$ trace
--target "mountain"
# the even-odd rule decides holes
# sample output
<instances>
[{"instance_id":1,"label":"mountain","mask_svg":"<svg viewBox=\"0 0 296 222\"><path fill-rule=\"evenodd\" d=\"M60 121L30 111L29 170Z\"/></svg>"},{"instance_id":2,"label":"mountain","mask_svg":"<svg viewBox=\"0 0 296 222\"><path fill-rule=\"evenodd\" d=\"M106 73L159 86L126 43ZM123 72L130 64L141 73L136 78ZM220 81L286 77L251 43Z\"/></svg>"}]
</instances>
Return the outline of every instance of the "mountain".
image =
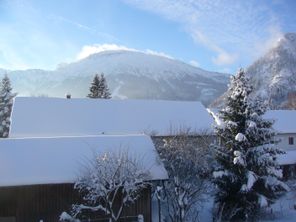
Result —
<instances>
[{"instance_id":1,"label":"mountain","mask_svg":"<svg viewBox=\"0 0 296 222\"><path fill-rule=\"evenodd\" d=\"M289 95L296 93L296 33L286 33L283 37L279 39L275 47L273 48L266 54L255 62L247 69L247 73L250 77L254 89L253 97L258 97L262 99L267 102L270 108L283 108L287 102Z\"/></svg>"},{"instance_id":2,"label":"mountain","mask_svg":"<svg viewBox=\"0 0 296 222\"><path fill-rule=\"evenodd\" d=\"M288 33L281 37L277 42L273 48L272 48L264 55L256 61L246 69L246 73L249 77L253 87L253 91L251 97L255 98L259 98L264 101L268 104L269 108L274 109L280 109L287 108L287 104L289 103L291 98L296 101L296 33ZM211 104L211 107L221 107L223 104L223 100L226 96L226 93Z\"/></svg>"},{"instance_id":3,"label":"mountain","mask_svg":"<svg viewBox=\"0 0 296 222\"><path fill-rule=\"evenodd\" d=\"M202 101L206 105L222 94L226 90L229 77L229 75L215 72L209 72L174 59L142 52L125 50L114 50L93 54L86 58L73 63L60 65L56 70L50 71L37 69L33 69L21 71L7 71L8 74L12 81L14 89L22 95L33 96L47 96L64 97L65 93L70 93L74 97L86 97L91 81L95 73L104 73L114 98L155 99L182 100L197 100Z\"/></svg>"}]
</instances>

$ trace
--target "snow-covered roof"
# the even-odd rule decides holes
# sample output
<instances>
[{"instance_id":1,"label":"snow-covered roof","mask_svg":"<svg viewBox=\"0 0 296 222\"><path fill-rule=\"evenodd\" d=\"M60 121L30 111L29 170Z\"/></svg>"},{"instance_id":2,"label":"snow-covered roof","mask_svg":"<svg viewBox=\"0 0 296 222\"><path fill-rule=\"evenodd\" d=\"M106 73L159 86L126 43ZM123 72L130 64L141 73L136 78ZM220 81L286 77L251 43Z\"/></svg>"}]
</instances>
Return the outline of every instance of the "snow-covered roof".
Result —
<instances>
[{"instance_id":1,"label":"snow-covered roof","mask_svg":"<svg viewBox=\"0 0 296 222\"><path fill-rule=\"evenodd\" d=\"M10 132L10 137L16 138L21 137L75 136L85 135L112 134L139 133L145 133L151 135L173 135L177 130L190 128L193 131L210 130L214 121L205 108L200 102L169 101L155 100L111 100L83 98L79 99L50 98L32 97L16 97L14 102L12 114L12 120Z\"/></svg>"},{"instance_id":2,"label":"snow-covered roof","mask_svg":"<svg viewBox=\"0 0 296 222\"><path fill-rule=\"evenodd\" d=\"M286 151L286 153L281 155L279 155L278 160L279 164L282 165L287 165L296 164L296 150L292 150L290 151Z\"/></svg>"},{"instance_id":3,"label":"snow-covered roof","mask_svg":"<svg viewBox=\"0 0 296 222\"><path fill-rule=\"evenodd\" d=\"M167 179L167 173L163 165L160 161L156 150L150 138L144 135L117 136L105 135L99 136L70 137L48 138L34 138L12 139L0 139L0 186L15 186L22 185L45 184L73 183L86 167L88 162L94 158L95 154L102 155L107 152L126 152L142 164L143 168L151 171L152 180L160 180Z\"/></svg>"},{"instance_id":4,"label":"snow-covered roof","mask_svg":"<svg viewBox=\"0 0 296 222\"><path fill-rule=\"evenodd\" d=\"M269 110L264 114L264 118L269 120L273 120L274 121L273 128L279 133L296 133L296 111L294 110ZM216 109L208 109L209 113L213 116L214 119L216 124L220 126L224 123L219 119L218 112L220 112Z\"/></svg>"},{"instance_id":5,"label":"snow-covered roof","mask_svg":"<svg viewBox=\"0 0 296 222\"><path fill-rule=\"evenodd\" d=\"M296 111L294 110L270 110L265 113L265 118L270 119L275 121L273 127L278 133L296 133Z\"/></svg>"}]
</instances>

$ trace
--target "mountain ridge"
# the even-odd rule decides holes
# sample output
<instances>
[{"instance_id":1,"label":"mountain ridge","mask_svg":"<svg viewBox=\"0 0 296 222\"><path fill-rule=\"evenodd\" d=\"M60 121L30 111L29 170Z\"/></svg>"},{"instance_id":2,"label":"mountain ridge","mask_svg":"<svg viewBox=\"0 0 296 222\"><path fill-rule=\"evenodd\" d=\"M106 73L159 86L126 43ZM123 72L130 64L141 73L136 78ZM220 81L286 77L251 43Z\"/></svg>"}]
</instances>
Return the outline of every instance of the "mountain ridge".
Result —
<instances>
[{"instance_id":1,"label":"mountain ridge","mask_svg":"<svg viewBox=\"0 0 296 222\"><path fill-rule=\"evenodd\" d=\"M138 51L120 50L113 50L93 54L85 58L75 62L61 65L55 70L45 70L37 69L10 71L6 71L12 81L14 89L22 95L29 96L48 96L63 97L67 93L71 93L73 97L84 97L87 95L89 86L92 79L95 74L104 73L107 79L110 88L114 97L121 99L129 98L136 99L156 99L179 100L197 100L201 101L206 105L208 104L226 90L229 77L230 75L216 72L210 72L190 65L181 61L163 56L146 53Z\"/></svg>"}]
</instances>

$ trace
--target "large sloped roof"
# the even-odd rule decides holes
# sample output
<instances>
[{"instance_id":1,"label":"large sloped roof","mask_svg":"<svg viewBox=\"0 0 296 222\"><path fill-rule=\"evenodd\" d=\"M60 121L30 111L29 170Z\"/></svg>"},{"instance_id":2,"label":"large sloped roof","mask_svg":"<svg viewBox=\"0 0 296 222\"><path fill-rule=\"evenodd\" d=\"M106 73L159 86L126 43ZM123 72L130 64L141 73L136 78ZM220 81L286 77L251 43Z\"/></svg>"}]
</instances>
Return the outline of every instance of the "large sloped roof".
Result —
<instances>
[{"instance_id":1,"label":"large sloped roof","mask_svg":"<svg viewBox=\"0 0 296 222\"><path fill-rule=\"evenodd\" d=\"M282 133L296 133L296 111L294 110L270 110L265 113L265 118L269 119L274 120L274 124L273 127L277 132Z\"/></svg>"},{"instance_id":2,"label":"large sloped roof","mask_svg":"<svg viewBox=\"0 0 296 222\"><path fill-rule=\"evenodd\" d=\"M14 186L40 184L50 184L73 183L81 174L90 161L97 155L101 155L112 152L117 153L127 152L131 157L140 162L142 167L151 173L152 180L160 180L167 179L167 173L163 165L160 161L156 150L151 140L148 136L142 135L116 136L108 135L103 135L99 136L68 137L50 138L33 138L11 139L0 139L0 186Z\"/></svg>"},{"instance_id":3,"label":"large sloped roof","mask_svg":"<svg viewBox=\"0 0 296 222\"><path fill-rule=\"evenodd\" d=\"M151 135L171 135L175 133L180 129L184 130L190 128L192 132L204 130L210 130L214 121L205 108L200 102L167 101L151 100L118 100L90 99L86 98L80 99L49 98L17 97L14 102L12 114L12 120L10 133L10 137L27 137L60 136L73 136L107 134L144 133Z\"/></svg>"}]
</instances>

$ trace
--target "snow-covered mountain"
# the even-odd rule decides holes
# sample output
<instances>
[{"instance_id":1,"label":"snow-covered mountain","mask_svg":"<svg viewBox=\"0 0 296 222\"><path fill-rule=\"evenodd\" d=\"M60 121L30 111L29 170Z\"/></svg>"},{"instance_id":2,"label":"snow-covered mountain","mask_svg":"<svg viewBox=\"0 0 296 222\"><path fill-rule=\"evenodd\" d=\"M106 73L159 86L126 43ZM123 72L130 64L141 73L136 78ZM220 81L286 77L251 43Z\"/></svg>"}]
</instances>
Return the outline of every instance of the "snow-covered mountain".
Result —
<instances>
[{"instance_id":1,"label":"snow-covered mountain","mask_svg":"<svg viewBox=\"0 0 296 222\"><path fill-rule=\"evenodd\" d=\"M30 95L38 96L42 95L62 97L67 93L71 93L73 97L85 97L88 92L89 86L94 74L103 72L107 79L108 83L114 98L157 99L184 100L197 100L202 101L206 105L222 94L226 89L230 75L213 72L209 72L174 59L137 51L121 50L115 50L113 51L106 51L91 55L86 58L73 63L60 65L56 70L50 71L35 69L20 71L7 71L10 78L11 78L14 89L22 95Z\"/></svg>"},{"instance_id":2,"label":"snow-covered mountain","mask_svg":"<svg viewBox=\"0 0 296 222\"><path fill-rule=\"evenodd\" d=\"M247 69L247 73L251 78L252 84L255 90L253 94L254 97L259 97L268 102L271 108L280 108L284 106L287 100L288 95L296 92L296 33L286 33L283 37L279 39L275 47L271 49L268 53L255 62Z\"/></svg>"},{"instance_id":3,"label":"snow-covered mountain","mask_svg":"<svg viewBox=\"0 0 296 222\"><path fill-rule=\"evenodd\" d=\"M256 61L250 66L246 69L246 73L250 78L253 89L252 98L260 98L268 104L270 108L275 109L279 109L284 108L287 102L289 95L295 95L296 91L296 33L286 33L283 37L279 39L275 46L272 48L263 56ZM215 101L211 106L214 107L221 107L226 94L224 94Z\"/></svg>"}]
</instances>

